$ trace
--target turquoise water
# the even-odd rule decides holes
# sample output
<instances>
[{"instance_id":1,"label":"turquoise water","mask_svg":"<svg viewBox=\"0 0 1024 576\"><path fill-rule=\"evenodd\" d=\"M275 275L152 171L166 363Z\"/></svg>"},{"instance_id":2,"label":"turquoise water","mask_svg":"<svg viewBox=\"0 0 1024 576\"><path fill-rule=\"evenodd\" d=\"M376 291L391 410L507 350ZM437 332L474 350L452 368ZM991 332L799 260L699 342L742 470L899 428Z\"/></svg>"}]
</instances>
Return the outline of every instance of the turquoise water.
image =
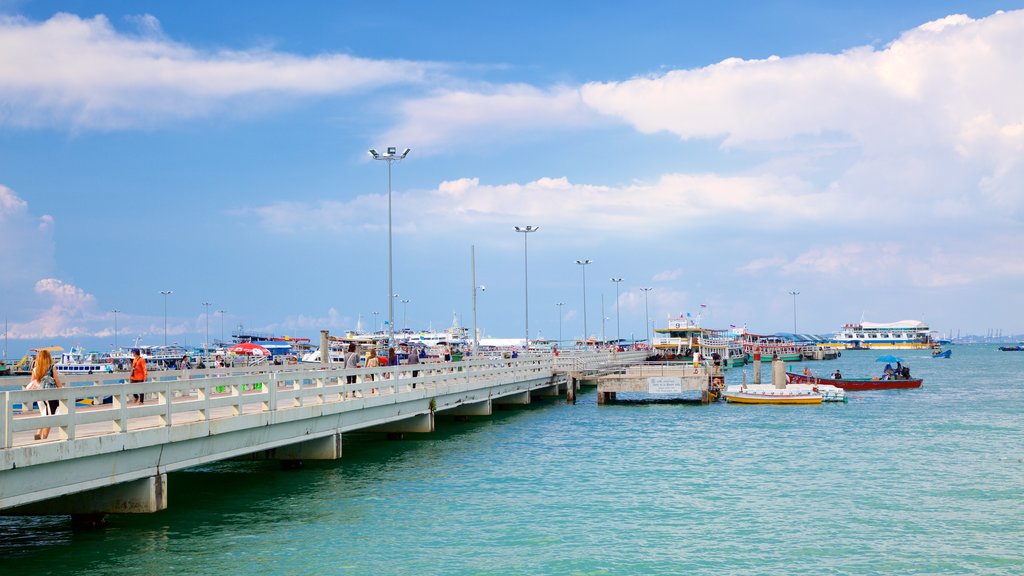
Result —
<instances>
[{"instance_id":1,"label":"turquoise water","mask_svg":"<svg viewBox=\"0 0 1024 576\"><path fill-rule=\"evenodd\" d=\"M553 400L467 422L439 421L439 432L390 442L371 435L346 436L345 459L284 472L271 463L223 463L169 475L169 510L153 515L115 516L103 531L73 532L66 518L0 519L0 574L619 574L1023 574L1024 558L1024 353L1002 353L988 347L956 346L951 360L933 360L923 352L899 353L925 382L921 390L853 393L847 405L763 406L658 404L597 406L594 391L584 392L576 406ZM848 378L880 370L873 352L846 352L838 361L805 363L823 375L839 367Z\"/></svg>"}]
</instances>

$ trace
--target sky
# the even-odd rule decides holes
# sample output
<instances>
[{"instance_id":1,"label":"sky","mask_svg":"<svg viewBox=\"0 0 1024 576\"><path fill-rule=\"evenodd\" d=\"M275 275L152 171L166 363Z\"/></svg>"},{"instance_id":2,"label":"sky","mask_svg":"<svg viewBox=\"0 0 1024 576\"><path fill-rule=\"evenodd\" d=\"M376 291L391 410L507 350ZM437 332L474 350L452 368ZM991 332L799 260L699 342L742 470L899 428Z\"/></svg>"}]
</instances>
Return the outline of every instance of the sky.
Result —
<instances>
[{"instance_id":1,"label":"sky","mask_svg":"<svg viewBox=\"0 0 1024 576\"><path fill-rule=\"evenodd\" d=\"M483 336L522 337L528 296L530 337L572 339L590 336L639 338L671 317L690 312L712 327L745 326L752 332L832 332L848 321L924 320L941 333L1023 332L1024 228L1024 1L696 2L595 3L591 2L201 2L0 0L0 304L13 356L38 343L106 348L117 342L159 344L167 340L197 345L238 328L298 337L382 327L392 299L396 329L472 326L475 267L477 324ZM411 148L406 160L391 165L392 290L388 289L388 167L366 151ZM514 226L540 226L526 238Z\"/></svg>"}]
</instances>

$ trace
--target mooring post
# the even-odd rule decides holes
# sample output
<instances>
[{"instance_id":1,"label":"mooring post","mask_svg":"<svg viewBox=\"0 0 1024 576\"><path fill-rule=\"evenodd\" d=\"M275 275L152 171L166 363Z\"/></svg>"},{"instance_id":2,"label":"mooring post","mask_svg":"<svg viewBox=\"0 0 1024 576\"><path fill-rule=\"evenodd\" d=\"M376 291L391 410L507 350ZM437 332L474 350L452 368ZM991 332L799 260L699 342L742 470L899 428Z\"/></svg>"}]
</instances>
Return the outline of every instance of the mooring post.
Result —
<instances>
[{"instance_id":1,"label":"mooring post","mask_svg":"<svg viewBox=\"0 0 1024 576\"><path fill-rule=\"evenodd\" d=\"M753 373L753 384L757 385L761 385L761 359L760 352L754 352Z\"/></svg>"}]
</instances>

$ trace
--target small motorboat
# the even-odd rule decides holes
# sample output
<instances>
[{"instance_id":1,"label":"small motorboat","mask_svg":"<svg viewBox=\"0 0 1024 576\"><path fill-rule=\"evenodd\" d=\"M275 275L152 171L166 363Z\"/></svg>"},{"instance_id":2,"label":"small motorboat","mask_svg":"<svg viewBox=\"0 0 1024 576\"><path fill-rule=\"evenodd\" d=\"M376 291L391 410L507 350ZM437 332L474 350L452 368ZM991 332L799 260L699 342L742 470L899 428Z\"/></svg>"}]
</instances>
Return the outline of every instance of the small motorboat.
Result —
<instances>
[{"instance_id":1,"label":"small motorboat","mask_svg":"<svg viewBox=\"0 0 1024 576\"><path fill-rule=\"evenodd\" d=\"M909 389L922 387L923 379L889 379L867 378L827 378L786 372L787 381L792 384L810 384L834 386L848 391L853 390L857 391L868 390L899 389Z\"/></svg>"},{"instance_id":2,"label":"small motorboat","mask_svg":"<svg viewBox=\"0 0 1024 576\"><path fill-rule=\"evenodd\" d=\"M845 393L842 389L827 385L797 384L788 385L784 388L777 388L772 385L752 385L743 384L728 386L722 395L728 402L742 404L820 404L824 402L846 402Z\"/></svg>"},{"instance_id":3,"label":"small motorboat","mask_svg":"<svg viewBox=\"0 0 1024 576\"><path fill-rule=\"evenodd\" d=\"M932 356L934 358L950 358L952 350L948 349L943 351L937 349L933 351Z\"/></svg>"}]
</instances>

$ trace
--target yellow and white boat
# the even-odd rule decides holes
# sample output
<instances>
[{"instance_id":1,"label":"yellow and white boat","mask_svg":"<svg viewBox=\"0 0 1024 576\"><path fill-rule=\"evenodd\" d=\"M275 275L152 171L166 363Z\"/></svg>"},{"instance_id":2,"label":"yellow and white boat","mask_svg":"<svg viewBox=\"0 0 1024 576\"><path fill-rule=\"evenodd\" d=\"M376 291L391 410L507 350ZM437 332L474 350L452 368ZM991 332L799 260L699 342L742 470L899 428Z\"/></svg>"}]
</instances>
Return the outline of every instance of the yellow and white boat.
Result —
<instances>
[{"instance_id":1,"label":"yellow and white boat","mask_svg":"<svg viewBox=\"0 0 1024 576\"><path fill-rule=\"evenodd\" d=\"M842 389L828 385L817 385L791 384L781 389L769 384L750 385L746 384L728 386L723 394L724 398L729 402L743 404L820 404L824 402L846 402L845 393Z\"/></svg>"}]
</instances>

